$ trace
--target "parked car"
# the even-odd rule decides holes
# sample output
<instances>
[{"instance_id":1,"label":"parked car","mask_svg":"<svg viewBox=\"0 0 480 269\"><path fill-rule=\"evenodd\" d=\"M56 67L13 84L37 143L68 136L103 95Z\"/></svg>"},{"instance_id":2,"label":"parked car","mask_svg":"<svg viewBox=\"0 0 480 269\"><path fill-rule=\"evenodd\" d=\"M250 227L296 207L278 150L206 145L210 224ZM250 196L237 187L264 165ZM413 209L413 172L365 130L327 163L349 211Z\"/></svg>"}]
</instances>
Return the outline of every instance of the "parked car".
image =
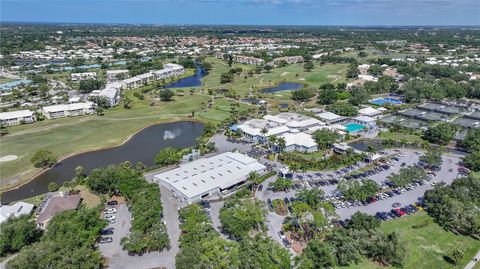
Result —
<instances>
[{"instance_id":1,"label":"parked car","mask_svg":"<svg viewBox=\"0 0 480 269\"><path fill-rule=\"evenodd\" d=\"M113 234L113 229L105 229L100 231L100 235L109 235Z\"/></svg>"},{"instance_id":2,"label":"parked car","mask_svg":"<svg viewBox=\"0 0 480 269\"><path fill-rule=\"evenodd\" d=\"M395 208L400 206L402 205L398 202L396 202L392 204L392 207L396 207Z\"/></svg>"},{"instance_id":3,"label":"parked car","mask_svg":"<svg viewBox=\"0 0 480 269\"><path fill-rule=\"evenodd\" d=\"M258 190L258 191L262 191L263 189L263 185L259 185Z\"/></svg>"},{"instance_id":4,"label":"parked car","mask_svg":"<svg viewBox=\"0 0 480 269\"><path fill-rule=\"evenodd\" d=\"M110 200L112 201L108 201L107 204L109 206L113 206L118 205L118 201L114 200Z\"/></svg>"},{"instance_id":5,"label":"parked car","mask_svg":"<svg viewBox=\"0 0 480 269\"><path fill-rule=\"evenodd\" d=\"M284 245L285 245L286 248L290 248L291 246L291 244L287 241L289 240L284 239L282 240Z\"/></svg>"},{"instance_id":6,"label":"parked car","mask_svg":"<svg viewBox=\"0 0 480 269\"><path fill-rule=\"evenodd\" d=\"M99 241L99 243L110 243L114 240L110 237L101 237Z\"/></svg>"},{"instance_id":7,"label":"parked car","mask_svg":"<svg viewBox=\"0 0 480 269\"><path fill-rule=\"evenodd\" d=\"M113 214L117 212L117 209L115 208L107 208L104 210L104 214Z\"/></svg>"},{"instance_id":8,"label":"parked car","mask_svg":"<svg viewBox=\"0 0 480 269\"><path fill-rule=\"evenodd\" d=\"M283 231L279 231L278 233L279 237L283 240L284 239L286 239L286 237Z\"/></svg>"},{"instance_id":9,"label":"parked car","mask_svg":"<svg viewBox=\"0 0 480 269\"><path fill-rule=\"evenodd\" d=\"M106 220L115 220L115 216L111 215L105 215L104 218Z\"/></svg>"}]
</instances>

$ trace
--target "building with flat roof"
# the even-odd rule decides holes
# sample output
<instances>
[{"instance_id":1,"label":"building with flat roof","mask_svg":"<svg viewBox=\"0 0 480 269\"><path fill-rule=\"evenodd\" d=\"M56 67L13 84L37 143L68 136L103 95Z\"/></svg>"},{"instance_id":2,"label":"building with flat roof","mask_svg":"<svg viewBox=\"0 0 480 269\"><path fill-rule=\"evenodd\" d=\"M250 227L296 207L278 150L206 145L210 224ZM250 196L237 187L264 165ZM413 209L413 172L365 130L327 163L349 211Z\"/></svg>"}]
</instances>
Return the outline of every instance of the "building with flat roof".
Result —
<instances>
[{"instance_id":1,"label":"building with flat roof","mask_svg":"<svg viewBox=\"0 0 480 269\"><path fill-rule=\"evenodd\" d=\"M129 70L123 69L121 70L107 70L106 75L108 80L110 81L119 79L127 77L129 73Z\"/></svg>"},{"instance_id":2,"label":"building with flat roof","mask_svg":"<svg viewBox=\"0 0 480 269\"><path fill-rule=\"evenodd\" d=\"M94 109L93 102L85 102L81 103L64 104L48 106L42 108L42 113L47 119L51 119L63 117L75 116L79 116L94 113Z\"/></svg>"},{"instance_id":3,"label":"building with flat roof","mask_svg":"<svg viewBox=\"0 0 480 269\"><path fill-rule=\"evenodd\" d=\"M159 184L169 190L184 203L189 204L200 201L202 199L214 194L221 194L226 192L245 182L250 172L254 171L260 174L265 172L266 167L252 158L240 153L228 152L207 158L202 158L188 163L182 164L177 168L163 172L154 176L154 180Z\"/></svg>"},{"instance_id":4,"label":"building with flat roof","mask_svg":"<svg viewBox=\"0 0 480 269\"><path fill-rule=\"evenodd\" d=\"M349 119L331 112L323 112L321 113L316 114L322 121L329 125L339 124L343 123Z\"/></svg>"},{"instance_id":5,"label":"building with flat roof","mask_svg":"<svg viewBox=\"0 0 480 269\"><path fill-rule=\"evenodd\" d=\"M237 126L241 131L244 137L250 140L258 142L264 142L270 136L274 136L279 137L287 134L288 133L297 134L308 130L312 128L326 125L321 121L311 117L296 113L284 112L286 113L280 113L276 115L267 115L260 119L251 119ZM262 130L265 128L268 131L263 135Z\"/></svg>"},{"instance_id":6,"label":"building with flat roof","mask_svg":"<svg viewBox=\"0 0 480 269\"><path fill-rule=\"evenodd\" d=\"M0 113L0 120L1 124L5 126L9 126L18 125L24 123L30 123L35 122L36 119L33 112L29 110L21 110L17 111L5 112Z\"/></svg>"},{"instance_id":7,"label":"building with flat roof","mask_svg":"<svg viewBox=\"0 0 480 269\"><path fill-rule=\"evenodd\" d=\"M382 114L382 111L378 109L370 107L364 107L366 108L359 109L358 112L361 116L375 117Z\"/></svg>"},{"instance_id":8,"label":"building with flat roof","mask_svg":"<svg viewBox=\"0 0 480 269\"><path fill-rule=\"evenodd\" d=\"M72 81L85 80L92 79L96 79L97 74L95 73L97 72L85 72L81 73L71 73L71 79Z\"/></svg>"}]
</instances>

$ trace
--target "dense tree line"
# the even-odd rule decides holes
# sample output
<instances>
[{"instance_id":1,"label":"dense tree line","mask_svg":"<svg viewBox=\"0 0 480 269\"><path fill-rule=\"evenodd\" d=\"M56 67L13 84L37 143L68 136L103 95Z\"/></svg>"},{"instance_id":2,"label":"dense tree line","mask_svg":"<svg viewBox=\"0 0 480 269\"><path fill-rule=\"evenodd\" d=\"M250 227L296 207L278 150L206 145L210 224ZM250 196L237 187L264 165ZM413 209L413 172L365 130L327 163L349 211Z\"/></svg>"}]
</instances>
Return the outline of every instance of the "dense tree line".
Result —
<instances>
[{"instance_id":1,"label":"dense tree line","mask_svg":"<svg viewBox=\"0 0 480 269\"><path fill-rule=\"evenodd\" d=\"M169 246L169 241L165 225L162 221L162 212L163 210L160 198L160 190L158 184L149 183L145 180L140 172L130 167L126 164L121 165L112 165L105 168L94 169L85 180L86 185L91 189L97 192L105 194L121 193L128 200L129 209L132 214L132 226L130 230L130 234L122 239L121 243L124 249L132 253L139 254L151 251L161 251Z\"/></svg>"},{"instance_id":2,"label":"dense tree line","mask_svg":"<svg viewBox=\"0 0 480 269\"><path fill-rule=\"evenodd\" d=\"M42 231L37 228L35 222L31 219L30 215L25 215L18 217L12 217L8 219L1 223L0 228L0 256L5 256L6 254L18 252L24 247L33 243L39 240L43 233Z\"/></svg>"},{"instance_id":3,"label":"dense tree line","mask_svg":"<svg viewBox=\"0 0 480 269\"><path fill-rule=\"evenodd\" d=\"M447 145L454 137L457 131L457 127L455 125L448 123L442 123L444 122L433 125L430 125L423 135L423 138L429 142L441 145Z\"/></svg>"},{"instance_id":4,"label":"dense tree line","mask_svg":"<svg viewBox=\"0 0 480 269\"><path fill-rule=\"evenodd\" d=\"M480 206L480 180L478 177L470 176L455 180L452 184L448 186L443 183L439 184L433 189L426 192L424 197L425 201L428 206L428 214L433 217L435 221L446 229L455 231L465 235L480 235L480 213L478 209Z\"/></svg>"},{"instance_id":5,"label":"dense tree line","mask_svg":"<svg viewBox=\"0 0 480 269\"><path fill-rule=\"evenodd\" d=\"M42 237L41 241L22 249L17 256L7 263L7 269L42 268L99 268L102 262L101 255L95 245L101 229L106 226L106 221L99 219L98 209L89 209L81 208L76 210L66 211L54 217L50 222L46 234Z\"/></svg>"},{"instance_id":6,"label":"dense tree line","mask_svg":"<svg viewBox=\"0 0 480 269\"><path fill-rule=\"evenodd\" d=\"M249 235L253 231L260 231L264 229L263 225L267 212L267 211L263 202L256 200L247 200L233 199L226 202L220 211L219 218L224 232L234 239L239 240Z\"/></svg>"},{"instance_id":7,"label":"dense tree line","mask_svg":"<svg viewBox=\"0 0 480 269\"><path fill-rule=\"evenodd\" d=\"M384 234L377 228L381 225L376 218L365 214L357 212L352 216L350 224L344 229L337 229L326 236L322 238L316 238L310 241L302 254L297 257L295 261L297 268L303 269L324 268L332 268L338 266L347 266L359 263L366 257L381 264L401 267L404 263L405 249L404 243L400 241L397 233Z\"/></svg>"},{"instance_id":8,"label":"dense tree line","mask_svg":"<svg viewBox=\"0 0 480 269\"><path fill-rule=\"evenodd\" d=\"M90 79L88 80L84 80L80 81L79 86L79 92L82 93L89 93L95 90L98 90L102 88L104 84L102 81Z\"/></svg>"},{"instance_id":9,"label":"dense tree line","mask_svg":"<svg viewBox=\"0 0 480 269\"><path fill-rule=\"evenodd\" d=\"M176 257L176 268L183 269L197 269L210 268L214 269L227 268L279 268L284 269L291 268L288 251L284 249L270 238L259 234L253 237L246 236L239 242L230 242L220 237L213 227L204 210L198 204L193 204L184 208L179 211L180 225L182 232L180 238L180 251Z\"/></svg>"},{"instance_id":10,"label":"dense tree line","mask_svg":"<svg viewBox=\"0 0 480 269\"><path fill-rule=\"evenodd\" d=\"M392 173L389 177L388 175L388 179L392 182L398 187L404 187L408 185L414 181L415 180L421 180L425 179L427 175L424 169L420 167L414 166L409 166L407 167L401 168L398 173Z\"/></svg>"},{"instance_id":11,"label":"dense tree line","mask_svg":"<svg viewBox=\"0 0 480 269\"><path fill-rule=\"evenodd\" d=\"M344 196L346 200L359 201L365 201L369 198L377 194L380 189L378 185L375 181L368 179L364 179L360 181L355 180L351 181L347 181L341 182L337 187Z\"/></svg>"}]
</instances>

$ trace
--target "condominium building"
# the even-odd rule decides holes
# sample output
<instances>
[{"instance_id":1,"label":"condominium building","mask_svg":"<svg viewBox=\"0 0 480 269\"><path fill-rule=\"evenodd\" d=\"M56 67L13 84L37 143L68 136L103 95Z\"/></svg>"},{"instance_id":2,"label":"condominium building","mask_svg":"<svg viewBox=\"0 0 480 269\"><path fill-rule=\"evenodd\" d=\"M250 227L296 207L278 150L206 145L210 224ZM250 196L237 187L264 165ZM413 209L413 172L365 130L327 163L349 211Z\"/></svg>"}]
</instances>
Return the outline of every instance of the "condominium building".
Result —
<instances>
[{"instance_id":1,"label":"condominium building","mask_svg":"<svg viewBox=\"0 0 480 269\"><path fill-rule=\"evenodd\" d=\"M273 64L277 65L281 63L282 62L286 62L287 64L291 64L303 62L304 60L305 59L301 56L287 56L283 57L276 58L273 60Z\"/></svg>"},{"instance_id":2,"label":"condominium building","mask_svg":"<svg viewBox=\"0 0 480 269\"><path fill-rule=\"evenodd\" d=\"M96 79L97 74L95 73L97 72L85 72L81 73L72 73L71 76L71 80L74 81L83 80Z\"/></svg>"},{"instance_id":3,"label":"condominium building","mask_svg":"<svg viewBox=\"0 0 480 269\"><path fill-rule=\"evenodd\" d=\"M95 110L92 102L84 102L82 103L64 104L42 107L42 114L48 119L52 119L64 117L75 116L79 116L94 113Z\"/></svg>"},{"instance_id":4,"label":"condominium building","mask_svg":"<svg viewBox=\"0 0 480 269\"><path fill-rule=\"evenodd\" d=\"M244 64L260 66L265 64L265 61L262 59L253 57L237 55L238 56L234 56L234 58L235 62L236 62Z\"/></svg>"},{"instance_id":5,"label":"condominium building","mask_svg":"<svg viewBox=\"0 0 480 269\"><path fill-rule=\"evenodd\" d=\"M18 111L4 112L0 113L0 120L1 124L5 126L9 126L18 125L24 123L30 123L35 122L36 119L33 112L29 110L22 110Z\"/></svg>"},{"instance_id":6,"label":"condominium building","mask_svg":"<svg viewBox=\"0 0 480 269\"><path fill-rule=\"evenodd\" d=\"M129 70L108 70L106 74L107 76L107 80L112 81L112 80L116 80L124 78L128 76Z\"/></svg>"}]
</instances>

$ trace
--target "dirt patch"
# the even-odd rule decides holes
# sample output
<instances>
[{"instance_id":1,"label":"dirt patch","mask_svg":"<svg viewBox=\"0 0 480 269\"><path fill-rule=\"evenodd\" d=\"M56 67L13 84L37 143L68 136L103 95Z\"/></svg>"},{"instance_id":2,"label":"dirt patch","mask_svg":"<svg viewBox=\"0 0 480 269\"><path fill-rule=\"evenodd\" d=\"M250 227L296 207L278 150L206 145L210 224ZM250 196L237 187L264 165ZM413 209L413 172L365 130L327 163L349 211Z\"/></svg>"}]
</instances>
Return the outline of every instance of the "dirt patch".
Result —
<instances>
[{"instance_id":1,"label":"dirt patch","mask_svg":"<svg viewBox=\"0 0 480 269\"><path fill-rule=\"evenodd\" d=\"M287 75L291 72L282 72L281 75L282 77Z\"/></svg>"}]
</instances>

